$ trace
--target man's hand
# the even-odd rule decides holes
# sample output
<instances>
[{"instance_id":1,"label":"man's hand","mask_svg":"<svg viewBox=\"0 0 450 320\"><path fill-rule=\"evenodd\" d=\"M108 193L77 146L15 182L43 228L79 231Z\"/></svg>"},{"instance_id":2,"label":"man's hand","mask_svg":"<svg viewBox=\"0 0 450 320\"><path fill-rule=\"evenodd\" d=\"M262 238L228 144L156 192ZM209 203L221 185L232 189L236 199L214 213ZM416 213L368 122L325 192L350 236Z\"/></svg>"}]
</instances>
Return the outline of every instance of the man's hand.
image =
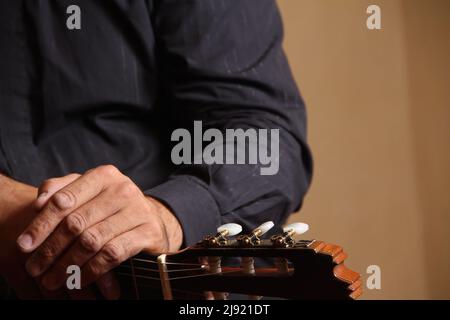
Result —
<instances>
[{"instance_id":1,"label":"man's hand","mask_svg":"<svg viewBox=\"0 0 450 320\"><path fill-rule=\"evenodd\" d=\"M27 262L26 267L29 273L35 277L43 275L42 285L50 290L56 290L65 283L67 265L77 265L81 267L82 283L83 287L93 282L124 261L142 251L154 254L179 250L182 242L182 229L177 219L168 209L156 200L145 196L133 182L114 167L107 165L89 171L53 195L40 213L31 223L17 240L19 246L23 252L34 252ZM45 191L52 188L52 182L49 181L39 188L42 199L46 197Z\"/></svg>"},{"instance_id":2,"label":"man's hand","mask_svg":"<svg viewBox=\"0 0 450 320\"><path fill-rule=\"evenodd\" d=\"M50 292L39 286L36 282L26 271L24 267L27 255L19 251L16 244L16 240L18 236L27 226L37 214L37 208L35 200L37 193L37 189L33 187L13 180L7 177L0 175L0 254L0 274L7 279L8 283L14 290L18 297L22 299L38 299L47 298L51 299L68 298L90 299L95 297L90 288L67 293L63 290L56 292ZM48 194L49 196L72 181L74 177L70 175L65 177L53 179L54 183ZM106 280L102 278L98 281L97 285L101 288Z\"/></svg>"}]
</instances>

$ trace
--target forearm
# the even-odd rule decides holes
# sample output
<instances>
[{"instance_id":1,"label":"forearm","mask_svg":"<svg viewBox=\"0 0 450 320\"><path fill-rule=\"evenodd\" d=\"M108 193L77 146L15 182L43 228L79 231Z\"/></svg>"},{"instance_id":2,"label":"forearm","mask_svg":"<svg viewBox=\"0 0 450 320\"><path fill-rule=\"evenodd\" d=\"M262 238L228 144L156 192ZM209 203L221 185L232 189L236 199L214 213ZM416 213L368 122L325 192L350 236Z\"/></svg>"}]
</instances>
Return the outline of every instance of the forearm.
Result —
<instances>
[{"instance_id":1,"label":"forearm","mask_svg":"<svg viewBox=\"0 0 450 320\"><path fill-rule=\"evenodd\" d=\"M13 180L7 177L2 174L0 174L0 188L2 189L10 184Z\"/></svg>"},{"instance_id":2,"label":"forearm","mask_svg":"<svg viewBox=\"0 0 450 320\"><path fill-rule=\"evenodd\" d=\"M205 235L215 233L217 228L220 224L238 221L244 228L245 232L249 232L263 222L271 220L280 226L290 214L298 209L309 186L311 175L311 162L309 152L306 146L300 144L291 136L283 131L280 135L280 149L279 170L277 174L271 175L261 175L260 171L264 167L259 164L252 165L214 164L185 165L172 175L169 181L145 192L166 204L175 214L183 226L185 245L190 245L201 239Z\"/></svg>"},{"instance_id":3,"label":"forearm","mask_svg":"<svg viewBox=\"0 0 450 320\"><path fill-rule=\"evenodd\" d=\"M30 205L35 198L37 194L37 189L31 186L21 183L1 174L0 175L0 226L3 225L10 215L20 210L20 209Z\"/></svg>"},{"instance_id":4,"label":"forearm","mask_svg":"<svg viewBox=\"0 0 450 320\"><path fill-rule=\"evenodd\" d=\"M228 2L213 8L205 1L183 2L183 10L174 10L173 1L161 1L155 21L155 34L165 55L160 67L163 74L163 84L171 98L171 122L175 128L186 129L192 138L196 136L194 122L200 121L204 129L215 129L218 138L214 137L214 143L232 145L225 136L228 129L248 130L253 142L253 161L249 161L250 155L242 165L234 162L238 150L236 146L229 161L223 157L228 151L224 149L206 155L219 160L198 162L194 159L177 161L180 166L166 182L144 192L167 205L177 216L183 227L185 245L193 244L206 234L215 233L218 226L225 222L239 222L246 233L263 221L272 220L278 225L284 222L288 215L299 208L310 183L312 172L312 158L306 142L306 111L282 48L282 21L274 0L258 1L258 7L247 1ZM279 133L279 152L270 152L270 172L264 163L269 154L261 161L261 152L269 151L267 139L261 139L267 131ZM206 149L195 151L197 156L204 158ZM245 148L241 155L251 154ZM198 26L202 25L202 33L198 33ZM213 35L206 39L203 34ZM198 22L193 24L191 16Z\"/></svg>"},{"instance_id":5,"label":"forearm","mask_svg":"<svg viewBox=\"0 0 450 320\"><path fill-rule=\"evenodd\" d=\"M0 226L4 225L5 216L8 211L9 213L9 205L8 201L9 197L7 195L10 191L12 187L12 180L4 175L0 174Z\"/></svg>"}]
</instances>

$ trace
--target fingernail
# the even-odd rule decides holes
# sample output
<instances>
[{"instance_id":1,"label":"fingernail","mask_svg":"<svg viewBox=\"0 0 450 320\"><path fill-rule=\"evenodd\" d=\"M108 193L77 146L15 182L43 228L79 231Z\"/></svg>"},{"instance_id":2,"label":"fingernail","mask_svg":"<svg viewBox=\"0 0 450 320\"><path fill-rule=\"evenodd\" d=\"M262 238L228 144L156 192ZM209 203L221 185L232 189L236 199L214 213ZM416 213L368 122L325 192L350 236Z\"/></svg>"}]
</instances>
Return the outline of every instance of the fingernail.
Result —
<instances>
[{"instance_id":1,"label":"fingernail","mask_svg":"<svg viewBox=\"0 0 450 320\"><path fill-rule=\"evenodd\" d=\"M38 195L38 199L41 198L43 198L47 196L48 192L43 192Z\"/></svg>"},{"instance_id":2,"label":"fingernail","mask_svg":"<svg viewBox=\"0 0 450 320\"><path fill-rule=\"evenodd\" d=\"M17 241L18 244L22 249L27 250L31 249L33 244L33 240L31 236L27 234L24 234L20 236Z\"/></svg>"}]
</instances>

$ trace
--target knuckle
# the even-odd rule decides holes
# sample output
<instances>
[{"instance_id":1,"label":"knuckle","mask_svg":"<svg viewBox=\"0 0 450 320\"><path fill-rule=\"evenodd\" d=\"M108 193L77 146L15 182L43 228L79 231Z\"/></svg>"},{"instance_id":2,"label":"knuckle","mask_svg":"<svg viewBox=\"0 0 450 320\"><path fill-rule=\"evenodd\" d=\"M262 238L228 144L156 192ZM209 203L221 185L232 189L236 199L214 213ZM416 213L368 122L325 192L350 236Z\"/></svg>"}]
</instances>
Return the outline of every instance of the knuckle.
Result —
<instances>
[{"instance_id":1,"label":"knuckle","mask_svg":"<svg viewBox=\"0 0 450 320\"><path fill-rule=\"evenodd\" d=\"M57 211L64 210L68 209L76 205L76 197L71 191L67 190L63 190L54 194L52 198L51 203L53 206Z\"/></svg>"},{"instance_id":2,"label":"knuckle","mask_svg":"<svg viewBox=\"0 0 450 320\"><path fill-rule=\"evenodd\" d=\"M92 230L87 230L81 234L80 239L80 244L83 248L89 252L97 252L101 247L101 238L99 234L95 229L90 229Z\"/></svg>"},{"instance_id":3,"label":"knuckle","mask_svg":"<svg viewBox=\"0 0 450 320\"><path fill-rule=\"evenodd\" d=\"M98 167L97 170L99 174L107 176L114 176L118 174L119 172L119 170L113 165L105 165Z\"/></svg>"},{"instance_id":4,"label":"knuckle","mask_svg":"<svg viewBox=\"0 0 450 320\"><path fill-rule=\"evenodd\" d=\"M119 189L118 191L121 196L125 198L131 198L139 194L139 190L137 186L130 180L128 181L126 181L120 184L118 188Z\"/></svg>"},{"instance_id":5,"label":"knuckle","mask_svg":"<svg viewBox=\"0 0 450 320\"><path fill-rule=\"evenodd\" d=\"M82 233L86 226L86 222L84 217L81 214L77 213L73 213L66 218L66 228L70 235L77 236Z\"/></svg>"},{"instance_id":6,"label":"knuckle","mask_svg":"<svg viewBox=\"0 0 450 320\"><path fill-rule=\"evenodd\" d=\"M91 205L93 206L89 206L84 209L84 215L85 219L90 220L94 217L94 221L99 210L95 205Z\"/></svg>"},{"instance_id":7,"label":"knuckle","mask_svg":"<svg viewBox=\"0 0 450 320\"><path fill-rule=\"evenodd\" d=\"M45 260L49 260L53 259L56 255L56 248L53 246L49 244L43 244L41 248L39 254L39 256Z\"/></svg>"},{"instance_id":8,"label":"knuckle","mask_svg":"<svg viewBox=\"0 0 450 320\"><path fill-rule=\"evenodd\" d=\"M77 173L73 173L71 174L70 175L69 173L68 178L74 179L78 179L77 178L81 177L81 175Z\"/></svg>"},{"instance_id":9,"label":"knuckle","mask_svg":"<svg viewBox=\"0 0 450 320\"><path fill-rule=\"evenodd\" d=\"M51 224L50 220L45 217L40 217L42 218L39 218L34 221L34 226L32 227L30 231L33 235L37 235L43 232L46 232L51 229Z\"/></svg>"},{"instance_id":10,"label":"knuckle","mask_svg":"<svg viewBox=\"0 0 450 320\"><path fill-rule=\"evenodd\" d=\"M88 273L92 275L96 278L101 275L101 269L99 264L97 263L90 263L86 268Z\"/></svg>"},{"instance_id":11,"label":"knuckle","mask_svg":"<svg viewBox=\"0 0 450 320\"><path fill-rule=\"evenodd\" d=\"M55 205L53 201L53 197L48 204L47 207L48 211L54 214L59 214L61 210L58 209Z\"/></svg>"},{"instance_id":12,"label":"knuckle","mask_svg":"<svg viewBox=\"0 0 450 320\"><path fill-rule=\"evenodd\" d=\"M103 255L106 261L113 264L117 264L121 262L123 256L123 252L122 248L114 244L108 244L106 245L105 245L102 251L103 251Z\"/></svg>"},{"instance_id":13,"label":"knuckle","mask_svg":"<svg viewBox=\"0 0 450 320\"><path fill-rule=\"evenodd\" d=\"M167 242L167 239L164 232L157 228L152 227L151 224L147 224L145 229L143 230L142 239L142 243L144 247L154 249L158 247L165 247Z\"/></svg>"}]
</instances>

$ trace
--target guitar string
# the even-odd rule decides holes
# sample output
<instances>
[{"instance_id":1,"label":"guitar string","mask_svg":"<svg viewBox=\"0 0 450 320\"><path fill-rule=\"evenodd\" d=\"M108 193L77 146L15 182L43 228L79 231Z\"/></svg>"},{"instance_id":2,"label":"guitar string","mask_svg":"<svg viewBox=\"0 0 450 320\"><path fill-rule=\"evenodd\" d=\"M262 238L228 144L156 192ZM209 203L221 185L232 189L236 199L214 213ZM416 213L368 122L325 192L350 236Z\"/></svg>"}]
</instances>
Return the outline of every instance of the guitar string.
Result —
<instances>
[{"instance_id":1,"label":"guitar string","mask_svg":"<svg viewBox=\"0 0 450 320\"><path fill-rule=\"evenodd\" d=\"M133 259L134 261L150 263L154 264L158 264L158 262L146 259L138 258L132 258L128 261L130 261L130 263L132 271L133 285L135 293L137 300L140 300L140 298L138 286L136 278L136 275L134 271L134 266ZM183 264L181 263L180 263L169 262L165 264L178 265ZM157 270L148 269L148 271L155 271ZM161 281L159 280L161 279L157 278L158 281ZM145 271L145 268L141 268L144 269ZM194 264L197 265L199 264Z\"/></svg>"},{"instance_id":2,"label":"guitar string","mask_svg":"<svg viewBox=\"0 0 450 320\"><path fill-rule=\"evenodd\" d=\"M189 276L179 277L169 279L169 281L177 280L181 279L192 278L209 276L226 274L229 273L233 273L242 272L239 270L230 270L232 271L228 271L217 273L205 273L207 274ZM187 294L193 295L193 294L202 296L205 298L203 295L198 292L192 291L183 290L171 287L171 291L174 292L186 293ZM140 278L160 282L161 280L160 278L144 276L142 275L135 275L135 278ZM147 286L147 287L160 289L160 287L158 286L151 286L147 284L140 283L138 286ZM116 272L117 275L127 276L131 276L130 274L124 273Z\"/></svg>"},{"instance_id":3,"label":"guitar string","mask_svg":"<svg viewBox=\"0 0 450 320\"><path fill-rule=\"evenodd\" d=\"M198 275L183 276L171 278L167 279L170 281L173 281L182 279L193 278L210 276L226 274L231 273L238 273L243 272L240 270L228 270L230 271L225 271L218 273L206 273ZM145 279L161 281L161 279L156 277L152 277L136 274L138 275L134 275L121 272L117 272L115 273L119 275L132 276L136 278L141 278Z\"/></svg>"},{"instance_id":4,"label":"guitar string","mask_svg":"<svg viewBox=\"0 0 450 320\"><path fill-rule=\"evenodd\" d=\"M201 265L201 267L197 268L186 268L173 270L169 270L165 271L166 273L179 272L183 272L200 270L204 270L206 269L206 265ZM142 267L134 267L135 270L141 270L150 272L159 273L160 271L158 270L150 269ZM130 268L132 267L127 265L122 265L121 267Z\"/></svg>"},{"instance_id":5,"label":"guitar string","mask_svg":"<svg viewBox=\"0 0 450 320\"><path fill-rule=\"evenodd\" d=\"M227 274L230 273L238 273L243 272L240 270L232 270L228 271L224 271L219 273L208 273L197 275L185 276L177 277L170 279L169 280L169 281L182 279L193 278L210 276Z\"/></svg>"},{"instance_id":6,"label":"guitar string","mask_svg":"<svg viewBox=\"0 0 450 320\"><path fill-rule=\"evenodd\" d=\"M121 267L130 268L131 266L132 271L136 269L142 270L144 271L158 273L159 275L159 270L149 269L150 268L134 267L133 259L135 261L149 263L154 264L158 264L158 262L152 260L146 259L136 258L132 258L128 261L130 261L130 265L122 264ZM168 270L165 272L195 271L198 270L205 270L206 265L198 263L184 263L170 262L166 262L166 264L171 265L180 265L187 266L192 265L200 268L188 268L172 270ZM154 277L143 276L132 272L131 277L132 275L133 281L133 286L135 290L135 293L139 300L139 286L136 280L137 277L141 278L145 278L151 280L160 282L161 280L159 276L158 278ZM130 276L129 274L123 273L115 273Z\"/></svg>"},{"instance_id":7,"label":"guitar string","mask_svg":"<svg viewBox=\"0 0 450 320\"><path fill-rule=\"evenodd\" d=\"M158 262L152 260L139 258L130 258L130 263L132 272L133 284L135 291L136 296L139 301L139 292L138 287L137 278L141 278L160 282L161 280L160 278L138 275L135 273L135 269L147 271L155 272L159 273L159 271L147 268L139 267L134 267L133 259L135 261L150 263L154 264L158 264ZM198 263L186 263L170 262L166 262L167 265L190 265L200 267L198 268L188 268L173 270L169 270L164 272L177 272L186 271L205 270L206 265ZM242 272L242 270L232 270L218 273L208 273L197 275L184 276L180 277L169 278L168 281L176 281L174 280L193 278L211 276L219 274L233 273ZM130 274L122 273L118 273L119 275L130 276ZM191 294L196 292L184 291L187 293ZM122 267L130 267L130 266L123 264ZM177 289L171 289L174 290L181 291Z\"/></svg>"},{"instance_id":8,"label":"guitar string","mask_svg":"<svg viewBox=\"0 0 450 320\"><path fill-rule=\"evenodd\" d=\"M192 263L186 264L184 263L166 262L166 264L177 265L191 265L198 266L198 268L186 268L169 270L165 271L166 273L194 271L201 270L207 270L207 265L203 264L198 264ZM156 273L160 273L160 271L158 270L142 267L136 267L132 262L132 260L138 260L134 258L130 259L130 265L128 265L124 264L120 265L120 268L130 268L132 269L132 273L136 274L135 270L139 270ZM158 262L150 260L146 260L138 259L141 261L149 262L154 264L158 264ZM242 270L231 270L237 272ZM289 265L291 265L291 262L289 262ZM207 273L210 274L212 273Z\"/></svg>"},{"instance_id":9,"label":"guitar string","mask_svg":"<svg viewBox=\"0 0 450 320\"><path fill-rule=\"evenodd\" d=\"M208 266L209 265L197 263L185 263L169 262L164 263L167 265L190 265L199 267L197 268L190 268L176 269L165 271L166 272L190 271L201 270L206 270ZM130 260L129 258L130 264L132 260L137 261L146 262L154 264L158 264L158 262L151 260L139 259L135 258L131 258ZM134 266L134 269L138 269L140 270L152 272L159 273L159 270L151 269L150 268L140 267ZM118 267L122 267L129 268L132 266L126 264L122 264ZM289 261L288 260L288 265L291 266L293 262Z\"/></svg>"},{"instance_id":10,"label":"guitar string","mask_svg":"<svg viewBox=\"0 0 450 320\"><path fill-rule=\"evenodd\" d=\"M144 278L150 280L155 280L159 282L161 281L161 279L156 277L152 277L140 275L135 275L136 278ZM128 276L132 277L132 274L120 272L115 272L116 275L123 276Z\"/></svg>"},{"instance_id":11,"label":"guitar string","mask_svg":"<svg viewBox=\"0 0 450 320\"><path fill-rule=\"evenodd\" d=\"M167 262L164 264L171 265L192 265L199 266L203 264L197 263L189 263L171 262ZM132 258L129 260L132 260L142 262L146 262L154 264L158 264L158 262L153 260L138 258Z\"/></svg>"},{"instance_id":12,"label":"guitar string","mask_svg":"<svg viewBox=\"0 0 450 320\"><path fill-rule=\"evenodd\" d=\"M137 300L140 300L139 291L137 287L137 281L135 275L134 264L132 260L134 259L132 259L130 260L131 266L132 276L133 280L133 284L136 297Z\"/></svg>"}]
</instances>

